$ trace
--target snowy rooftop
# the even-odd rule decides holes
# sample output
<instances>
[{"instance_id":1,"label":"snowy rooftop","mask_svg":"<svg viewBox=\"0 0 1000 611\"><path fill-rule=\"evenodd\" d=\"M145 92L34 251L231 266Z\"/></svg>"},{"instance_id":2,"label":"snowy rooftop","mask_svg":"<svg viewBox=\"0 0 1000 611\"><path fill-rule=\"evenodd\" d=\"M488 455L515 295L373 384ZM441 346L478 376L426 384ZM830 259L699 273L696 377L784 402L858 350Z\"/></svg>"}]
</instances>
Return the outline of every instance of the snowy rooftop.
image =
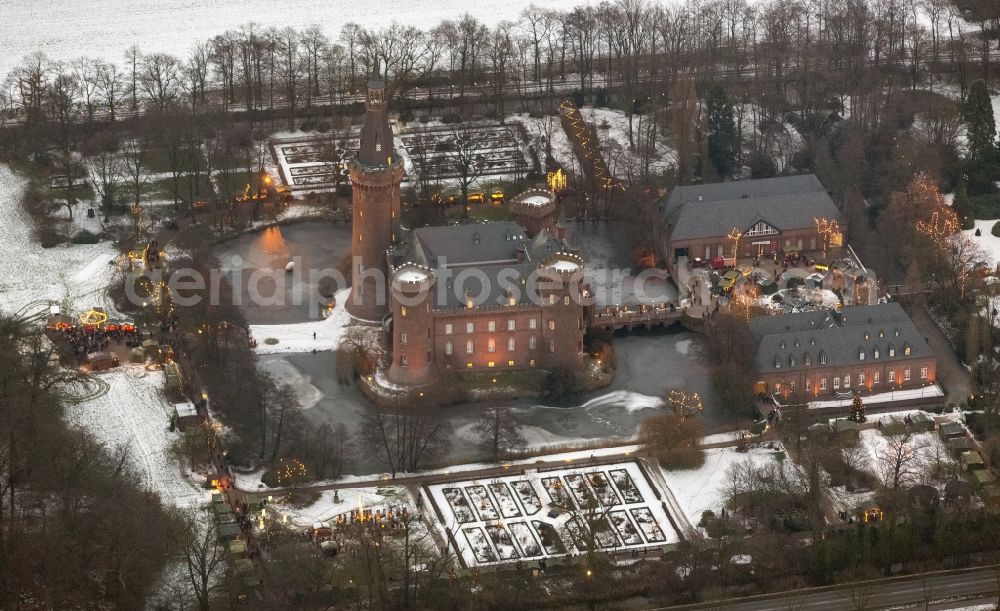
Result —
<instances>
[{"instance_id":1,"label":"snowy rooftop","mask_svg":"<svg viewBox=\"0 0 1000 611\"><path fill-rule=\"evenodd\" d=\"M398 282L410 283L421 282L428 279L428 273L422 270L414 268L404 268L396 273L395 278Z\"/></svg>"},{"instance_id":2,"label":"snowy rooftop","mask_svg":"<svg viewBox=\"0 0 1000 611\"><path fill-rule=\"evenodd\" d=\"M198 415L197 410L193 403L189 401L179 403L175 403L174 408L176 415L180 418L194 417Z\"/></svg>"},{"instance_id":3,"label":"snowy rooftop","mask_svg":"<svg viewBox=\"0 0 1000 611\"><path fill-rule=\"evenodd\" d=\"M522 204L533 206L543 206L548 204L552 201L550 197L543 195L531 195L521 200Z\"/></svg>"},{"instance_id":4,"label":"snowy rooftop","mask_svg":"<svg viewBox=\"0 0 1000 611\"><path fill-rule=\"evenodd\" d=\"M574 261L564 259L560 259L547 266L561 272L573 272L578 270L581 268L580 264Z\"/></svg>"}]
</instances>

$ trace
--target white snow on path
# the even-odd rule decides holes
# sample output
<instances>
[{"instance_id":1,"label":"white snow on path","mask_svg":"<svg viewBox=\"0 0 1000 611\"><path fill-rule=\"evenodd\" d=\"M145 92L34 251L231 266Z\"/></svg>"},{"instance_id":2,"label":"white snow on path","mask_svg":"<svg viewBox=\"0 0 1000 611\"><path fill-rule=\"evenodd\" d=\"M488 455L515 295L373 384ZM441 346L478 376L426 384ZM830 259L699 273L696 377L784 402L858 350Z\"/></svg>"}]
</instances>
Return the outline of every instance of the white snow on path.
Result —
<instances>
[{"instance_id":1,"label":"white snow on path","mask_svg":"<svg viewBox=\"0 0 1000 611\"><path fill-rule=\"evenodd\" d=\"M349 0L286 0L282 3L271 0L143 0L135 1L110 0L0 0L0 23L8 24L0 38L0 80L26 55L39 50L58 60L69 61L83 55L98 57L123 65L126 49L135 44L145 53L167 52L186 60L191 47L251 21L258 23L258 31L270 26L302 28L318 24L330 39L336 40L345 24L354 22L366 27L383 27L395 22L427 30L445 19L457 20L466 11L473 12L477 19L491 26L502 20L516 20L521 11L531 4L544 8L567 8L566 0L510 0L472 4L455 0L391 0L356 2ZM586 4L584 0L572 4Z\"/></svg>"},{"instance_id":2,"label":"white snow on path","mask_svg":"<svg viewBox=\"0 0 1000 611\"><path fill-rule=\"evenodd\" d=\"M176 506L187 507L208 501L210 493L197 487L182 471L182 467L169 456L168 451L171 442L178 434L169 432L171 407L161 393L164 383L162 371L148 371L138 365L128 364L98 376L110 385L108 393L89 401L66 407L66 419L69 424L86 430L110 450L123 446L129 447L131 463L148 489L159 494L164 501Z\"/></svg>"},{"instance_id":3,"label":"white snow on path","mask_svg":"<svg viewBox=\"0 0 1000 611\"><path fill-rule=\"evenodd\" d=\"M332 313L323 320L298 323L271 325L250 325L252 335L257 342L256 353L267 354L330 351L336 350L340 344L346 329L352 319L346 310L346 305L350 292L349 288L336 293L335 298L336 305Z\"/></svg>"},{"instance_id":4,"label":"white snow on path","mask_svg":"<svg viewBox=\"0 0 1000 611\"><path fill-rule=\"evenodd\" d=\"M993 236L991 232L993 225L1000 221L995 220L976 220L974 228L964 231L965 235L975 243L985 254L989 263L994 267L1000 262L1000 238ZM980 236L974 235L977 229L981 232Z\"/></svg>"},{"instance_id":5,"label":"white snow on path","mask_svg":"<svg viewBox=\"0 0 1000 611\"><path fill-rule=\"evenodd\" d=\"M91 245L61 245L47 249L42 248L32 234L31 220L21 206L20 197L27 181L15 174L5 165L0 164L0 310L13 311L39 300L63 300L67 293L76 308L98 306L111 307L104 290L110 278L110 273L100 273L102 267L110 271L108 262L114 259L116 252L108 242Z\"/></svg>"}]
</instances>

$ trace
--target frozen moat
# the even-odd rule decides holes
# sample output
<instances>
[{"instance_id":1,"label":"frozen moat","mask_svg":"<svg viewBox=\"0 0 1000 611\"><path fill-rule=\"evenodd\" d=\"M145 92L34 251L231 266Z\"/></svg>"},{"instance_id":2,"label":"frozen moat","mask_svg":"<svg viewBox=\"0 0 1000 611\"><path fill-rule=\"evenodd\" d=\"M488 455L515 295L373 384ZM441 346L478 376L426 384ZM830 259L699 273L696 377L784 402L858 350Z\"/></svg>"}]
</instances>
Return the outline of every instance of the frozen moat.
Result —
<instances>
[{"instance_id":1,"label":"frozen moat","mask_svg":"<svg viewBox=\"0 0 1000 611\"><path fill-rule=\"evenodd\" d=\"M681 388L702 394L706 408L704 417L710 429L725 424L726 416L722 414L710 386L704 355L704 339L699 335L676 328L637 332L615 337L618 372L610 387L581 397L578 406L550 407L528 399L509 402L530 446L578 443L595 439L628 438L635 434L642 420L662 407L661 398L668 389ZM231 240L217 247L216 254L229 273L239 272L243 308L251 324L290 324L313 319L318 299L317 284L306 271L333 267L350 249L350 226L311 222L271 228ZM339 384L336 374L336 355L328 351L261 355L260 367L281 382L293 385L307 418L314 423L344 424L356 431L367 401L356 386ZM620 225L579 225L573 234L593 269L628 269L629 257L615 247L623 242ZM474 460L480 457L470 430L482 409L481 403L451 406L444 410L452 429L452 459ZM358 458L350 471L359 475L383 471L384 466ZM258 303L250 298L254 285L259 292L272 295L273 299ZM283 271L290 260L295 260L299 275ZM672 283L666 281L660 293L671 299ZM248 282L256 272L259 279Z\"/></svg>"}]
</instances>

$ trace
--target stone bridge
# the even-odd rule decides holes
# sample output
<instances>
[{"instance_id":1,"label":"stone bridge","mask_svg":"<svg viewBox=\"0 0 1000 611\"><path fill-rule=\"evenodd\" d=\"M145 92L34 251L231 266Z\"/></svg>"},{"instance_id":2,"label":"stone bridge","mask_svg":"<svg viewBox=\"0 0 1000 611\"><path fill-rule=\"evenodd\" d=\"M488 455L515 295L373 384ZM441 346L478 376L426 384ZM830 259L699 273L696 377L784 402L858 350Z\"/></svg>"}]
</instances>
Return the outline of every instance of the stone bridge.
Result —
<instances>
[{"instance_id":1,"label":"stone bridge","mask_svg":"<svg viewBox=\"0 0 1000 611\"><path fill-rule=\"evenodd\" d=\"M661 325L667 327L681 320L686 309L668 304L661 305L617 306L608 306L594 312L590 322L592 328L614 330L624 329L629 332L638 327L649 329L655 326Z\"/></svg>"}]
</instances>

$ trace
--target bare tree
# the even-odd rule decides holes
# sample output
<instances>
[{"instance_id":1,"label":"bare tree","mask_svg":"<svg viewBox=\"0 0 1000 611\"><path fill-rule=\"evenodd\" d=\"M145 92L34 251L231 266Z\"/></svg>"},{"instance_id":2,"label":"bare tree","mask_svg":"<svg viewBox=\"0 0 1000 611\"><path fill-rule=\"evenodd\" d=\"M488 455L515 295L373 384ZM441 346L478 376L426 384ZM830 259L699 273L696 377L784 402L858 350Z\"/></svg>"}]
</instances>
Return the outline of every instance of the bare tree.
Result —
<instances>
[{"instance_id":1,"label":"bare tree","mask_svg":"<svg viewBox=\"0 0 1000 611\"><path fill-rule=\"evenodd\" d=\"M180 84L180 63L175 56L162 53L155 53L142 57L142 69L139 84L145 94L150 105L156 110L165 111L169 105L175 101Z\"/></svg>"},{"instance_id":2,"label":"bare tree","mask_svg":"<svg viewBox=\"0 0 1000 611\"><path fill-rule=\"evenodd\" d=\"M373 455L389 468L393 478L399 471L415 471L428 461L441 455L450 447L450 427L446 419L432 405L408 404L397 398L391 407L384 409L373 406L366 407L362 412L359 435Z\"/></svg>"},{"instance_id":3,"label":"bare tree","mask_svg":"<svg viewBox=\"0 0 1000 611\"><path fill-rule=\"evenodd\" d=\"M113 207L119 186L123 183L125 176L125 163L119 152L119 143L114 134L108 131L104 131L96 134L86 141L82 147L82 151L92 184L106 218Z\"/></svg>"},{"instance_id":4,"label":"bare tree","mask_svg":"<svg viewBox=\"0 0 1000 611\"><path fill-rule=\"evenodd\" d=\"M197 511L179 515L184 526L179 532L178 547L180 551L180 557L186 573L186 585L189 585L200 611L209 611L212 607L212 600L215 593L221 586L226 566L227 552L218 542L218 532L212 517Z\"/></svg>"},{"instance_id":5,"label":"bare tree","mask_svg":"<svg viewBox=\"0 0 1000 611\"><path fill-rule=\"evenodd\" d=\"M909 433L886 437L886 447L876 458L879 472L884 485L895 492L899 491L902 486L915 484L923 463L923 454L925 446L916 442Z\"/></svg>"},{"instance_id":6,"label":"bare tree","mask_svg":"<svg viewBox=\"0 0 1000 611\"><path fill-rule=\"evenodd\" d=\"M517 450L523 447L525 443L520 424L515 420L511 408L496 406L486 410L474 425L472 431L480 445L490 453L494 462L500 462L501 457L504 453Z\"/></svg>"}]
</instances>

